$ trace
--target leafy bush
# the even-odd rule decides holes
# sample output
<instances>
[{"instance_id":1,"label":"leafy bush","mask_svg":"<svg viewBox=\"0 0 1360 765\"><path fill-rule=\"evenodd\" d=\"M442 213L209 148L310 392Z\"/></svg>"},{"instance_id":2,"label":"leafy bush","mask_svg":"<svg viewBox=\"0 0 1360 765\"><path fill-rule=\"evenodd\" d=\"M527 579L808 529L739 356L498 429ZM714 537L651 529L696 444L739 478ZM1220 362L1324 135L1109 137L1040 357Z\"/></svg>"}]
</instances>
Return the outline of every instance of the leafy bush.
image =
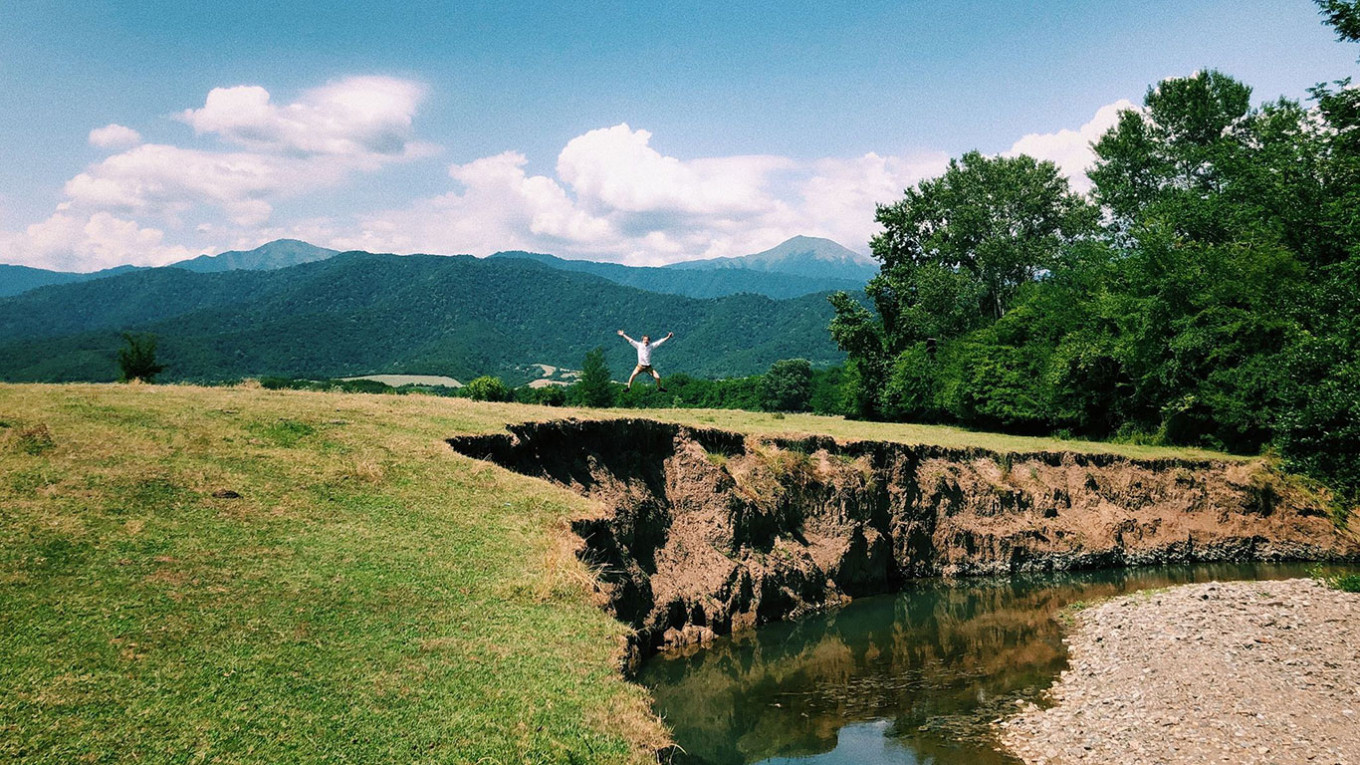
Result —
<instances>
[{"instance_id":1,"label":"leafy bush","mask_svg":"<svg viewBox=\"0 0 1360 765\"><path fill-rule=\"evenodd\" d=\"M809 407L812 389L812 371L810 363L804 359L789 359L775 362L761 380L759 388L761 408L766 411L785 412L797 412L806 411Z\"/></svg>"},{"instance_id":2,"label":"leafy bush","mask_svg":"<svg viewBox=\"0 0 1360 765\"><path fill-rule=\"evenodd\" d=\"M526 385L515 389L513 393L515 402L548 406L563 406L567 401L567 392L565 386L557 385L550 385L537 388L533 388Z\"/></svg>"},{"instance_id":3,"label":"leafy bush","mask_svg":"<svg viewBox=\"0 0 1360 765\"><path fill-rule=\"evenodd\" d=\"M496 402L509 400L510 392L500 378L492 376L484 376L473 379L465 386L464 391L469 398L478 401Z\"/></svg>"}]
</instances>

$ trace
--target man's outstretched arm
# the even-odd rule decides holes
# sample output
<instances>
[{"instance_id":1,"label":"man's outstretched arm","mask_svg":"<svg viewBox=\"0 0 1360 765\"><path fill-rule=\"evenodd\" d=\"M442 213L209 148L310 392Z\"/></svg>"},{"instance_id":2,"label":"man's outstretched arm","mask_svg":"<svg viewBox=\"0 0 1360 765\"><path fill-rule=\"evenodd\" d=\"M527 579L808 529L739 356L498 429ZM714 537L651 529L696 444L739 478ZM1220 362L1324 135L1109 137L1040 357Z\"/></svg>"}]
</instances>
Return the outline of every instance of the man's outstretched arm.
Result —
<instances>
[{"instance_id":1,"label":"man's outstretched arm","mask_svg":"<svg viewBox=\"0 0 1360 765\"><path fill-rule=\"evenodd\" d=\"M618 335L623 338L632 345L637 346L637 341L627 335L626 335L624 331L620 329L617 332Z\"/></svg>"},{"instance_id":2,"label":"man's outstretched arm","mask_svg":"<svg viewBox=\"0 0 1360 765\"><path fill-rule=\"evenodd\" d=\"M675 333L671 332L665 336L659 339L652 343L652 346L655 347L665 342L673 337Z\"/></svg>"}]
</instances>

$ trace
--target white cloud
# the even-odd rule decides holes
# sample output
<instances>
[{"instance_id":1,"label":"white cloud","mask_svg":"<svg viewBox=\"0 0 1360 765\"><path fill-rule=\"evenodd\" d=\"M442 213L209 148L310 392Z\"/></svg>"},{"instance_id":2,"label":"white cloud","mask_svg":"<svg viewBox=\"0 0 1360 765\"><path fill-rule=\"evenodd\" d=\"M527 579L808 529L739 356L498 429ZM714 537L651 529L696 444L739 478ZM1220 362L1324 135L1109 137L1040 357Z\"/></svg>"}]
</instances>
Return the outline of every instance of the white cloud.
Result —
<instances>
[{"instance_id":1,"label":"white cloud","mask_svg":"<svg viewBox=\"0 0 1360 765\"><path fill-rule=\"evenodd\" d=\"M120 148L135 145L141 142L141 135L134 129L116 123L91 130L88 136L89 143L93 146L101 148Z\"/></svg>"},{"instance_id":2,"label":"white cloud","mask_svg":"<svg viewBox=\"0 0 1360 765\"><path fill-rule=\"evenodd\" d=\"M193 127L197 134L217 134L229 142L254 150L306 156L317 155L396 157L427 153L431 147L413 140L413 119L427 89L417 82L388 77L367 76L347 78L305 92L296 102L280 106L273 103L270 94L264 87L249 85L212 89L201 109L184 110L178 118Z\"/></svg>"},{"instance_id":3,"label":"white cloud","mask_svg":"<svg viewBox=\"0 0 1360 765\"><path fill-rule=\"evenodd\" d=\"M44 221L30 225L22 233L11 235L0 234L0 245L8 259L34 266L66 271L93 271L122 264L161 265L191 257L194 253L184 247L165 245L163 231L153 228L145 228L133 221L119 218L107 212L86 214L58 211Z\"/></svg>"},{"instance_id":4,"label":"white cloud","mask_svg":"<svg viewBox=\"0 0 1360 765\"><path fill-rule=\"evenodd\" d=\"M176 226L181 216L200 204L216 208L241 227L261 226L271 217L274 201L341 184L355 172L371 172L391 163L428 155L432 145L413 140L412 121L425 89L418 83L386 77L351 77L306 92L294 103L275 105L264 87L246 86L213 89L201 109L184 111L179 117L201 134L215 134L242 148L232 151L183 148L164 144L143 144L105 158L68 181L64 189L71 206L158 217ZM110 126L91 132L91 141L128 136Z\"/></svg>"},{"instance_id":5,"label":"white cloud","mask_svg":"<svg viewBox=\"0 0 1360 765\"><path fill-rule=\"evenodd\" d=\"M1137 110L1137 106L1125 98L1099 108L1092 119L1076 130L1064 129L1054 133L1026 135L1017 141L1004 156L1028 155L1038 159L1053 161L1063 173L1071 179L1073 187L1080 191L1087 191L1092 187L1086 173L1096 159L1090 145L1117 123L1120 113L1127 110Z\"/></svg>"},{"instance_id":6,"label":"white cloud","mask_svg":"<svg viewBox=\"0 0 1360 765\"><path fill-rule=\"evenodd\" d=\"M339 184L355 168L352 163L332 158L300 158L248 152L218 152L156 144L144 144L99 161L66 183L64 190L71 204L91 208L116 210L122 213L163 216L172 223L196 205L205 204L218 208L241 226L264 224L273 210L269 201Z\"/></svg>"},{"instance_id":7,"label":"white cloud","mask_svg":"<svg viewBox=\"0 0 1360 765\"><path fill-rule=\"evenodd\" d=\"M662 155L650 146L651 133L645 130L634 131L625 123L608 128L593 130L570 140L557 158L557 173L584 204L619 212L659 212L710 215L737 215L754 213L765 209L773 202L765 187L771 172L792 167L794 163L786 158L774 156L736 156L685 161Z\"/></svg>"},{"instance_id":8,"label":"white cloud","mask_svg":"<svg viewBox=\"0 0 1360 765\"><path fill-rule=\"evenodd\" d=\"M621 124L587 132L566 141L550 174L531 174L526 156L512 150L448 166L452 186L445 194L392 203L391 210L277 221L278 204L322 189L343 187L356 176L433 152L415 137L412 123L426 88L416 82L380 77L355 77L304 92L292 103L276 103L264 87L246 86L213 89L202 106L177 115L199 135L216 137L228 145L217 149L141 143L136 130L113 124L90 132L90 143L103 147L128 146L86 168L65 183L65 199L48 219L11 235L0 232L0 256L40 265L87 271L119 262L159 264L191 255L165 239L188 236L209 246L202 250L247 249L269 239L290 236L341 249L483 255L499 250L524 249L643 265L754 252L798 234L829 237L862 252L877 229L874 206L899 199L906 188L943 171L949 158L942 152L805 159L766 155L681 158L657 150L651 132ZM1078 188L1090 187L1083 173L1092 160L1090 146L1133 103L1123 100L1103 107L1081 128L1021 137L1006 155L1025 153L1056 162Z\"/></svg>"},{"instance_id":9,"label":"white cloud","mask_svg":"<svg viewBox=\"0 0 1360 765\"><path fill-rule=\"evenodd\" d=\"M211 90L203 107L178 115L200 135L216 135L234 148L222 150L142 143L139 132L115 123L90 131L88 142L102 148L123 148L72 177L64 186L65 199L48 219L15 233L0 234L6 260L89 271L108 265L111 257L138 264L157 264L183 256L188 250L164 244L165 229L220 230L207 219L224 218L234 226L233 239L250 239L250 231L265 229L278 201L343 184L355 174L376 171L389 164L432 155L438 147L414 139L413 119L426 90L422 84L388 77L350 77L308 91L293 103L274 104L268 91L255 85ZM142 224L151 218L156 226Z\"/></svg>"},{"instance_id":10,"label":"white cloud","mask_svg":"<svg viewBox=\"0 0 1360 765\"><path fill-rule=\"evenodd\" d=\"M906 157L881 155L873 153L850 159L831 158L820 160L814 164L814 173L802 183L802 207L815 223L800 233L827 237L856 249L864 249L868 241L880 228L874 220L877 205L899 200L907 188L926 178L938 175L946 169L949 157L945 152L931 152Z\"/></svg>"},{"instance_id":11,"label":"white cloud","mask_svg":"<svg viewBox=\"0 0 1360 765\"><path fill-rule=\"evenodd\" d=\"M798 233L827 236L862 250L874 231L874 204L896 200L907 186L944 168L948 158L941 152L910 157L868 155L803 162L781 156L742 156L684 159L663 155L650 145L652 134L622 124L585 133L567 142L556 162L556 177L526 174L524 156L513 151L452 166L448 172L461 188L402 208L363 216L352 233L337 235L327 242L331 247L485 255L498 250L524 249L647 265L692 258L745 254L769 247Z\"/></svg>"},{"instance_id":12,"label":"white cloud","mask_svg":"<svg viewBox=\"0 0 1360 765\"><path fill-rule=\"evenodd\" d=\"M608 221L593 216L576 206L557 182L544 176L530 176L525 173L526 157L513 151L449 167L449 175L463 186L462 190L418 201L410 207L362 217L357 231L331 238L328 245L344 249L364 249L401 252L462 253L488 254L496 250L544 248L548 245L575 242L608 242L616 238Z\"/></svg>"}]
</instances>

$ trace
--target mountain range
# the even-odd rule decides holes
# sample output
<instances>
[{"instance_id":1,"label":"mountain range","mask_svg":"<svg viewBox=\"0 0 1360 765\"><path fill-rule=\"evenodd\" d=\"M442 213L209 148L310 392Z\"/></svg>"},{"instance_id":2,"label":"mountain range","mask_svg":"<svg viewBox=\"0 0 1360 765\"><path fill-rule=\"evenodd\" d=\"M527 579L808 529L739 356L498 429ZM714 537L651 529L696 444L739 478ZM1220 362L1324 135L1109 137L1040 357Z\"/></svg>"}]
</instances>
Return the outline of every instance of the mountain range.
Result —
<instances>
[{"instance_id":1,"label":"mountain range","mask_svg":"<svg viewBox=\"0 0 1360 765\"><path fill-rule=\"evenodd\" d=\"M546 254L515 251L494 253L491 258L518 258L532 260L556 269L593 274L618 284L654 292L701 298L719 297L743 293L758 294L781 299L837 290L858 291L864 287L868 278L860 278L857 266L842 268L842 276L810 276L794 273L719 265L682 269L671 267L638 267L604 262L565 259ZM833 241L821 240L838 247ZM717 261L697 261L705 264Z\"/></svg>"},{"instance_id":2,"label":"mountain range","mask_svg":"<svg viewBox=\"0 0 1360 765\"><path fill-rule=\"evenodd\" d=\"M509 251L495 253L491 258L517 258L533 260L556 269L593 274L619 284L653 292L707 298L744 293L758 294L780 299L837 290L858 291L876 272L875 262L828 239L797 236L769 250L745 256L688 261L661 267L635 267L614 263L560 258L549 254ZM293 239L279 239L247 251L230 251L176 262L166 267L206 274L236 270L276 270L331 258L339 252ZM20 266L0 265L0 297L20 294L36 287L92 280L138 269L132 265L87 274L50 271Z\"/></svg>"},{"instance_id":3,"label":"mountain range","mask_svg":"<svg viewBox=\"0 0 1360 765\"><path fill-rule=\"evenodd\" d=\"M586 351L601 345L613 371L624 374L632 365L632 350L614 332L621 328L636 336L674 331L677 338L657 353L657 364L665 372L718 378L762 372L777 359L802 357L823 365L843 358L826 333L832 310L822 293L784 300L746 294L705 299L645 292L589 274L555 269L523 258L480 259L469 256L396 256L354 252L280 270L197 273L175 268L146 269L108 278L46 287L0 301L0 379L8 381L112 380L121 331L152 332L160 339L159 355L169 380L210 381L253 376L338 377L378 373L440 374L462 379L487 373L512 376L529 361L578 369Z\"/></svg>"},{"instance_id":4,"label":"mountain range","mask_svg":"<svg viewBox=\"0 0 1360 765\"><path fill-rule=\"evenodd\" d=\"M863 274L858 254L837 255L835 242L799 238L796 245L751 256L749 269L733 265L734 259L702 261L690 268L638 268L509 251L492 257L339 253L294 240L280 240L250 251L202 257L160 268L131 268L85 275L38 272L37 279L65 278L0 300L0 381L98 381L114 379L122 331L155 333L167 380L214 381L266 375L319 378L388 373L444 375L462 379L497 373L512 383L525 382L529 363L578 369L587 350L602 345L612 370L623 375L633 366L633 350L614 334L620 328L637 337L674 331L677 338L657 355L664 373L683 372L707 378L761 373L778 359L800 357L818 364L837 363L844 357L829 339L827 289L860 290L864 282L834 273ZM765 269L780 266L803 267L804 274Z\"/></svg>"}]
</instances>

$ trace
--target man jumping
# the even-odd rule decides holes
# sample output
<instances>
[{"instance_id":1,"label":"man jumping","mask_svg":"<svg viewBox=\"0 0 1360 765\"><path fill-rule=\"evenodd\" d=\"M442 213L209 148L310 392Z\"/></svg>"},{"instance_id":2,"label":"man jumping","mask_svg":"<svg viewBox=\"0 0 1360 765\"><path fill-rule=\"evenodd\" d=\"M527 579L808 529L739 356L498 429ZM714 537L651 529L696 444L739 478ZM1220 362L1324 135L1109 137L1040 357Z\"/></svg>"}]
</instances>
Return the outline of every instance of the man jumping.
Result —
<instances>
[{"instance_id":1,"label":"man jumping","mask_svg":"<svg viewBox=\"0 0 1360 765\"><path fill-rule=\"evenodd\" d=\"M663 391L667 390L661 385L661 377L651 364L651 355L652 349L662 344L672 337L674 333L670 333L653 343L648 335L644 335L640 343L630 337L621 329L616 333L637 349L637 364L626 384L630 391L632 383L639 373L648 372L655 378L657 390Z\"/></svg>"}]
</instances>

